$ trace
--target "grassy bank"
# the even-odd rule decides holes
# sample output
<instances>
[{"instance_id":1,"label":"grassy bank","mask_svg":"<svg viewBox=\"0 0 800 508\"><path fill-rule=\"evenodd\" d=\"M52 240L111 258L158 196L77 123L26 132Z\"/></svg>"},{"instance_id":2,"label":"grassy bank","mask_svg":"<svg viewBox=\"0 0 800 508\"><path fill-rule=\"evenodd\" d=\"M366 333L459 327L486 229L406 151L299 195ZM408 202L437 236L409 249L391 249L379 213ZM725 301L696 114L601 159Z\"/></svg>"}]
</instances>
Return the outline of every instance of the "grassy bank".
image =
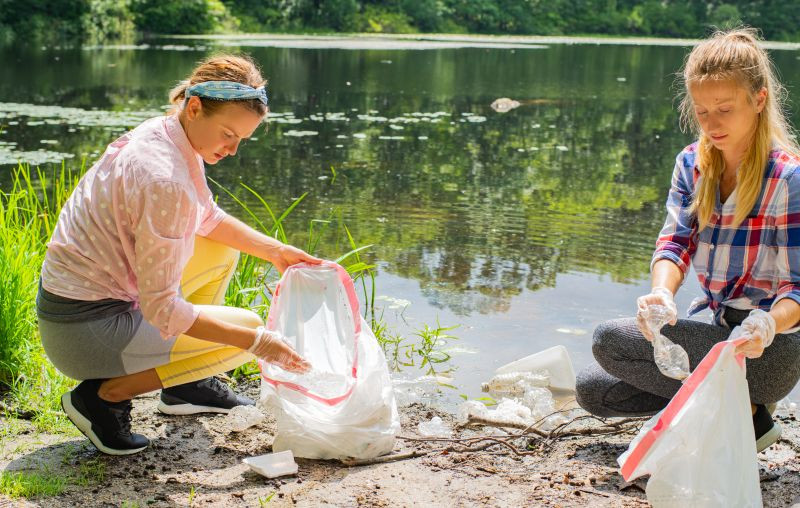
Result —
<instances>
[{"instance_id":1,"label":"grassy bank","mask_svg":"<svg viewBox=\"0 0 800 508\"><path fill-rule=\"evenodd\" d=\"M41 428L51 428L62 420L56 412L60 395L72 386L73 382L58 373L45 356L39 340L35 308L35 299L40 271L46 248L46 243L51 234L59 212L77 182L81 172L72 172L63 167L49 175L42 171L32 169L28 166L21 166L14 170L11 189L0 192L0 286L3 290L0 305L0 344L0 389L8 393L0 400L6 412L31 418Z\"/></svg>"}]
</instances>

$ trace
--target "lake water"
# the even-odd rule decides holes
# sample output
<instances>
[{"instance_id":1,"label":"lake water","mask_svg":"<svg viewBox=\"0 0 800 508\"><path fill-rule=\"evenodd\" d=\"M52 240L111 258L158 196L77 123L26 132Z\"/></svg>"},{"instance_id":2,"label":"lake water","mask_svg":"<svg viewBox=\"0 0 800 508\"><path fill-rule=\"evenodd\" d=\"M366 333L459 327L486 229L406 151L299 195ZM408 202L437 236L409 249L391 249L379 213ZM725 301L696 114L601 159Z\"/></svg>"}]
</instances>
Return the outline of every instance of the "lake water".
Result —
<instances>
[{"instance_id":1,"label":"lake water","mask_svg":"<svg viewBox=\"0 0 800 508\"><path fill-rule=\"evenodd\" d=\"M674 77L688 48L679 46L565 44L456 47L460 44L346 43L303 42L267 44L262 41L206 40L198 41L154 41L147 46L75 48L0 48L0 185L7 183L9 170L21 159L48 168L63 161L76 168L84 157L90 164L113 138L144 119L165 111L167 90L192 69L196 61L219 48L247 50L261 65L269 81L271 116L268 128L241 145L239 155L207 169L207 173L252 206L258 204L238 183L247 183L280 211L305 192L309 194L285 222L291 239L304 248L310 219L332 219L321 255L333 256L348 249L340 225L345 223L359 244L373 244L365 258L378 263L377 294L410 302L403 312L381 299L386 319L404 333L427 324L459 325L452 362L455 390L443 388L444 400L458 400L458 393L476 397L496 366L556 344L566 344L577 370L591 361L591 330L604 319L633 315L635 298L647 290L648 262L665 213L663 207L675 156L692 138L679 130L674 104ZM773 56L790 93L800 81L797 51L775 50ZM700 291L693 276L677 298L682 311ZM519 108L498 114L489 105L500 96L520 101ZM246 217L231 199L222 194L219 199L232 214Z\"/></svg>"}]
</instances>

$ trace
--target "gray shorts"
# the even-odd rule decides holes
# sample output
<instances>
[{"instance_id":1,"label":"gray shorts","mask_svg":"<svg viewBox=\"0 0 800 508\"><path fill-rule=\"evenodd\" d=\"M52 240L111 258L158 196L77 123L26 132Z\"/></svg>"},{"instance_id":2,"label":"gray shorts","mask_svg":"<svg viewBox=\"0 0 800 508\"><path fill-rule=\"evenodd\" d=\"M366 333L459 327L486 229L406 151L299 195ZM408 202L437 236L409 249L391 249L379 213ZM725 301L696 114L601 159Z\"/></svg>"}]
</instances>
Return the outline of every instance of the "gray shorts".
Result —
<instances>
[{"instance_id":1,"label":"gray shorts","mask_svg":"<svg viewBox=\"0 0 800 508\"><path fill-rule=\"evenodd\" d=\"M40 286L37 298L37 312L42 343L47 356L57 369L70 378L79 380L112 378L143 371L169 363L170 357L176 338L163 339L159 330L144 319L142 313L133 303L116 300L103 300L92 302L73 300L49 293Z\"/></svg>"}]
</instances>

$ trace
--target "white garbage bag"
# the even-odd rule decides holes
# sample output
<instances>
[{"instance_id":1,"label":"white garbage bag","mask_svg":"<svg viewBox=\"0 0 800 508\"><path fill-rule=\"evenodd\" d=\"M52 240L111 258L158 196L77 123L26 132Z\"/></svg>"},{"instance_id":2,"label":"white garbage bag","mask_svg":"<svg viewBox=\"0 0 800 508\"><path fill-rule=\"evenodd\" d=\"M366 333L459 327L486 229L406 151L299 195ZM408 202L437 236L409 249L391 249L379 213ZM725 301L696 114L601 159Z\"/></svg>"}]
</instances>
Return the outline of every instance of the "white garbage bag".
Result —
<instances>
[{"instance_id":1,"label":"white garbage bag","mask_svg":"<svg viewBox=\"0 0 800 508\"><path fill-rule=\"evenodd\" d=\"M627 481L649 474L646 492L648 500L655 508L668 507L762 507L753 424L743 357L735 354L735 347L742 339L717 343L687 379L667 407L647 422L618 460L623 478Z\"/></svg>"},{"instance_id":2,"label":"white garbage bag","mask_svg":"<svg viewBox=\"0 0 800 508\"><path fill-rule=\"evenodd\" d=\"M290 345L311 364L312 370L304 375L286 371L277 366L261 361L262 383L262 400L276 408L277 431L272 451L292 450L296 457L323 459L370 458L392 451L400 425L389 370L382 350L370 328L359 312L359 306L352 280L344 268L332 262L326 262L321 265L299 264L288 268L276 288L268 317L267 328L279 332Z\"/></svg>"}]
</instances>

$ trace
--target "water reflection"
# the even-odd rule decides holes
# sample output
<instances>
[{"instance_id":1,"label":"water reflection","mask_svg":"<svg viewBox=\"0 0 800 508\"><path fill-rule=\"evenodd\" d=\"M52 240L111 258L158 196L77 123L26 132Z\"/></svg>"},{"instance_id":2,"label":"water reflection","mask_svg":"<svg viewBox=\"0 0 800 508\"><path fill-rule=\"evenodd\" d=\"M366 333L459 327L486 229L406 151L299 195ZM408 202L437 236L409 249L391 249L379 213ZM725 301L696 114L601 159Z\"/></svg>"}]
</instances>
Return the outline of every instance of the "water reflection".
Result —
<instances>
[{"instance_id":1,"label":"water reflection","mask_svg":"<svg viewBox=\"0 0 800 508\"><path fill-rule=\"evenodd\" d=\"M257 203L237 184L244 181L282 209L306 191L310 194L288 221L294 242L305 243L309 219L331 217L337 223L346 223L360 243L376 245L369 256L382 262L381 269L418 282L431 303L459 314L505 311L519 292L554 286L559 273L607 274L613 282L635 282L646 274L653 241L663 217L663 203L675 154L690 140L678 131L670 86L686 49L673 47L561 46L527 49L444 49L417 51L248 48L270 78L271 105L276 112L268 128L243 145L239 156L210 169L208 173L253 205ZM42 149L92 161L107 142L145 117L163 110L167 90L212 48L202 46L195 51L173 49L49 49L13 48L0 51L0 64L7 68L24 66L27 71L5 75L0 85L0 148L17 154ZM789 87L798 80L793 54L777 52L775 58ZM496 113L489 106L497 97L511 97L522 104L508 113ZM0 161L0 185L7 181L8 159ZM74 108L82 110L39 109L7 103ZM332 226L327 233L344 245L345 238ZM238 213L231 199L219 197L229 210Z\"/></svg>"}]
</instances>

